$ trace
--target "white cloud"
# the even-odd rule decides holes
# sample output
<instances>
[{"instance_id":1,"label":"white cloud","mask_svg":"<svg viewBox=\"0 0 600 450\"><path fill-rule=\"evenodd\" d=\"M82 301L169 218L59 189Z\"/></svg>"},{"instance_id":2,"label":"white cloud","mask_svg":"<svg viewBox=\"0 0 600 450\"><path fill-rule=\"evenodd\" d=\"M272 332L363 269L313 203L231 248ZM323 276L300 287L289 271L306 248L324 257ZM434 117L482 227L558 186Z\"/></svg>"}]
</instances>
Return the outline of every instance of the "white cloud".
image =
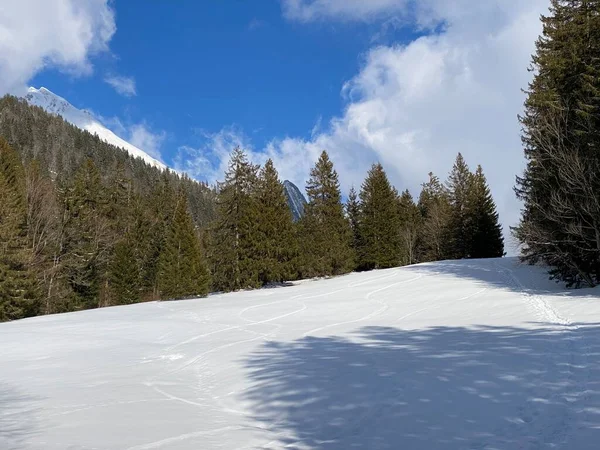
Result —
<instances>
[{"instance_id":1,"label":"white cloud","mask_svg":"<svg viewBox=\"0 0 600 450\"><path fill-rule=\"evenodd\" d=\"M132 77L120 76L116 75L113 75L105 77L104 81L114 88L116 92L122 95L127 97L131 97L137 95L136 88L135 79Z\"/></svg>"},{"instance_id":2,"label":"white cloud","mask_svg":"<svg viewBox=\"0 0 600 450\"><path fill-rule=\"evenodd\" d=\"M110 0L88 0L84 1L72 0L10 0L2 2L0 17L0 94L9 92L18 94L23 93L29 80L39 71L48 67L56 67L69 73L78 75L91 73L92 68L89 58L93 54L108 50L108 44L116 30L114 14Z\"/></svg>"},{"instance_id":3,"label":"white cloud","mask_svg":"<svg viewBox=\"0 0 600 450\"><path fill-rule=\"evenodd\" d=\"M202 144L196 147L190 146L181 146L174 160L175 169L182 172L185 172L194 178L214 183L223 179L223 175L226 171L230 153L234 148L239 147L244 149L249 152L255 162L262 163L263 154L260 152L255 152L251 144L250 139L246 137L242 131L233 127L228 127L217 133L209 133L203 130L196 130Z\"/></svg>"},{"instance_id":4,"label":"white cloud","mask_svg":"<svg viewBox=\"0 0 600 450\"><path fill-rule=\"evenodd\" d=\"M333 19L366 21L394 13L399 13L406 9L409 4L409 0L282 0L282 5L284 14L287 18L304 22L334 18Z\"/></svg>"},{"instance_id":5,"label":"white cloud","mask_svg":"<svg viewBox=\"0 0 600 450\"><path fill-rule=\"evenodd\" d=\"M163 143L166 137L166 133L163 131L155 132L151 131L147 124L143 123L135 124L127 128L128 142L147 153L154 158L161 160L161 153L160 151Z\"/></svg>"},{"instance_id":6,"label":"white cloud","mask_svg":"<svg viewBox=\"0 0 600 450\"><path fill-rule=\"evenodd\" d=\"M371 163L381 161L398 190L408 188L416 197L430 170L445 179L458 152L462 152L473 170L480 163L488 179L506 230L518 220L520 207L512 190L516 175L523 171L524 161L517 118L525 98L521 91L531 79L527 70L535 41L541 30L539 15L548 11L548 0L483 0L479 2L468 0L421 0L413 17L420 26L445 25L439 33L419 38L404 45L374 47L369 51L358 74L343 87L342 92L348 102L342 114L314 133L309 139L287 138L274 140L263 149L250 149L255 162L272 157L282 176L303 187L313 163L324 148L329 152L339 173L342 186L346 193L351 184L359 187ZM317 12L344 20L364 14L392 13L406 3L402 0L372 2L321 0L311 2L287 0L283 5L306 19L316 17ZM223 162L210 166L215 155L204 159L196 175L204 179L202 172L212 167L211 176L221 177ZM229 132L229 140L221 140L220 145L238 143ZM225 145L226 149L216 152L224 158L231 146ZM195 152L205 155L210 143Z\"/></svg>"}]
</instances>

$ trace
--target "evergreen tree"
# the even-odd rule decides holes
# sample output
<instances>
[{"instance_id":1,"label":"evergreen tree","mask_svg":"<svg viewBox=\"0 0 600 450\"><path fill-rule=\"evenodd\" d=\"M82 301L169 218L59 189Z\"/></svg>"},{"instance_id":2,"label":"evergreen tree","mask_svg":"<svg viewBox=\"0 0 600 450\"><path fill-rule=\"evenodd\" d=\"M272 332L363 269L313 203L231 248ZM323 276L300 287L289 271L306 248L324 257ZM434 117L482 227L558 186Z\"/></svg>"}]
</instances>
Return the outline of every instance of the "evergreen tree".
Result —
<instances>
[{"instance_id":1,"label":"evergreen tree","mask_svg":"<svg viewBox=\"0 0 600 450\"><path fill-rule=\"evenodd\" d=\"M298 251L292 214L287 202L284 187L280 181L272 160L269 159L260 173L257 186L256 199L257 206L258 232L257 239L259 244L255 256L259 269L259 281L263 285L273 282L281 282L295 278L295 260L298 255Z\"/></svg>"},{"instance_id":2,"label":"evergreen tree","mask_svg":"<svg viewBox=\"0 0 600 450\"><path fill-rule=\"evenodd\" d=\"M398 198L398 202L400 226L399 230L400 242L400 254L402 258L401 264L406 265L414 264L418 262L418 246L419 234L422 224L422 218L419 209L415 203L412 196L407 189Z\"/></svg>"},{"instance_id":3,"label":"evergreen tree","mask_svg":"<svg viewBox=\"0 0 600 450\"><path fill-rule=\"evenodd\" d=\"M210 255L213 284L215 290L230 291L260 286L256 256L258 245L258 210L256 198L257 178L258 167L248 161L247 156L240 148L236 148L232 153L224 183L220 183L217 204L217 218L212 228L210 239Z\"/></svg>"},{"instance_id":4,"label":"evergreen tree","mask_svg":"<svg viewBox=\"0 0 600 450\"><path fill-rule=\"evenodd\" d=\"M0 321L11 320L36 315L39 309L38 293L35 279L28 269L32 256L27 240L27 210L24 173L22 164L18 155L8 144L4 139L0 138L0 308Z\"/></svg>"},{"instance_id":5,"label":"evergreen tree","mask_svg":"<svg viewBox=\"0 0 600 450\"><path fill-rule=\"evenodd\" d=\"M381 164L374 164L368 173L367 177L363 183L360 194L361 204L360 202L361 215L360 230L361 244L358 252L359 268L367 270L394 267L399 265L402 259L400 241L400 219L397 201L397 194L389 181Z\"/></svg>"},{"instance_id":6,"label":"evergreen tree","mask_svg":"<svg viewBox=\"0 0 600 450\"><path fill-rule=\"evenodd\" d=\"M566 281L568 285L586 284L592 286L600 282L600 57L600 0L551 0L550 15L542 17L543 33L536 43L537 50L532 60L532 70L535 74L528 90L524 116L520 118L523 128L522 140L528 165L523 177L517 179L517 195L524 203L523 215L515 234L522 244L524 260L531 263L541 261L553 267L550 273L552 278Z\"/></svg>"},{"instance_id":7,"label":"evergreen tree","mask_svg":"<svg viewBox=\"0 0 600 450\"><path fill-rule=\"evenodd\" d=\"M356 256L361 246L360 229L360 218L361 214L360 205L356 191L353 186L351 187L346 205L346 214L348 218L350 224L352 235L352 248Z\"/></svg>"},{"instance_id":8,"label":"evergreen tree","mask_svg":"<svg viewBox=\"0 0 600 450\"><path fill-rule=\"evenodd\" d=\"M352 235L349 222L344 215L344 210L341 198L338 176L327 153L323 151L315 166L311 169L310 178L307 184L308 203L305 209L305 216L301 219L302 270L302 276L325 276L342 274L352 270L354 263L354 258L351 246L352 242Z\"/></svg>"},{"instance_id":9,"label":"evergreen tree","mask_svg":"<svg viewBox=\"0 0 600 450\"><path fill-rule=\"evenodd\" d=\"M447 186L450 203L449 234L449 257L452 259L460 259L469 258L471 253L471 238L473 230L472 216L470 215L468 202L472 186L472 175L462 155L459 153L448 179Z\"/></svg>"},{"instance_id":10,"label":"evergreen tree","mask_svg":"<svg viewBox=\"0 0 600 450\"><path fill-rule=\"evenodd\" d=\"M209 288L209 275L204 259L201 254L200 243L191 217L188 212L187 199L185 193L180 191L177 197L174 216L169 226L163 248L159 259L158 286L163 299L172 299L203 296L207 295Z\"/></svg>"},{"instance_id":11,"label":"evergreen tree","mask_svg":"<svg viewBox=\"0 0 600 450\"><path fill-rule=\"evenodd\" d=\"M107 196L106 190L101 181L100 174L92 160L88 159L77 172L73 186L65 192L64 202L67 211L68 221L65 225L66 236L63 248L65 258L64 267L68 281L74 293L73 304L73 309L86 309L100 306L100 295L110 254L110 244L112 240L110 229L110 222L106 216L107 208Z\"/></svg>"},{"instance_id":12,"label":"evergreen tree","mask_svg":"<svg viewBox=\"0 0 600 450\"><path fill-rule=\"evenodd\" d=\"M481 166L478 166L472 181L472 188L469 200L469 214L471 215L472 229L472 234L470 238L471 258L491 258L504 256L504 240L502 234L502 228L499 222L499 218L494 201Z\"/></svg>"},{"instance_id":13,"label":"evergreen tree","mask_svg":"<svg viewBox=\"0 0 600 450\"><path fill-rule=\"evenodd\" d=\"M423 262L444 260L448 257L448 226L450 215L450 203L448 191L433 173L429 173L429 181L423 184L422 190L419 197L418 207L421 213L422 221L422 227L418 238L419 246L418 251L419 261Z\"/></svg>"}]
</instances>

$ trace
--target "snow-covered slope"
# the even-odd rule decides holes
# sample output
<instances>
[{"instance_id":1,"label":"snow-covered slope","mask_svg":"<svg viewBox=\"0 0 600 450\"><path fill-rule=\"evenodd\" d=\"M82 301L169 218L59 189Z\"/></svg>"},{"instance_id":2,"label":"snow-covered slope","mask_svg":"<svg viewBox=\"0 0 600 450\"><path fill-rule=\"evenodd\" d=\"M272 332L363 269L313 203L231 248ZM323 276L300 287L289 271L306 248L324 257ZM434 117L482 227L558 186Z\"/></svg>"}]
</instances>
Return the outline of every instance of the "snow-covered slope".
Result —
<instances>
[{"instance_id":1,"label":"snow-covered slope","mask_svg":"<svg viewBox=\"0 0 600 450\"><path fill-rule=\"evenodd\" d=\"M77 109L66 100L43 87L39 89L30 87L25 98L30 104L38 106L53 114L62 116L63 119L80 128L98 136L101 139L108 143L124 149L131 155L143 159L147 164L163 169L167 168L164 164L118 136L104 126L91 114L88 111Z\"/></svg>"},{"instance_id":2,"label":"snow-covered slope","mask_svg":"<svg viewBox=\"0 0 600 450\"><path fill-rule=\"evenodd\" d=\"M0 325L0 448L5 449L284 449L597 449L600 441L600 301L595 290L565 292L549 281L541 269L518 266L514 259L437 263L298 283L293 286L221 295L193 301L151 303L29 319Z\"/></svg>"},{"instance_id":3,"label":"snow-covered slope","mask_svg":"<svg viewBox=\"0 0 600 450\"><path fill-rule=\"evenodd\" d=\"M304 213L304 209L307 202L305 198L297 186L288 180L285 180L283 183L287 199L288 205L292 213L294 221L298 221L303 217Z\"/></svg>"}]
</instances>

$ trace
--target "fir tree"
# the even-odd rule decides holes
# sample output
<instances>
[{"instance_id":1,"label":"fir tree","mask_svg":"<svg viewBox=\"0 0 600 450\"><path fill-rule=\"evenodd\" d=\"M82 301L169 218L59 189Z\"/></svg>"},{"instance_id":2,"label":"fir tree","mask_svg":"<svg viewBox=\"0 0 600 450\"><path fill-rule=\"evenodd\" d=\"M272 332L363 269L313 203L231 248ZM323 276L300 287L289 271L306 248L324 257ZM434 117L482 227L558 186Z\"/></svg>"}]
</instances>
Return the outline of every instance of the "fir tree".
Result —
<instances>
[{"instance_id":1,"label":"fir tree","mask_svg":"<svg viewBox=\"0 0 600 450\"><path fill-rule=\"evenodd\" d=\"M258 226L258 247L255 257L259 266L259 280L262 285L274 282L281 282L295 278L295 260L298 254L297 244L292 214L288 205L283 184L280 181L272 160L269 159L261 171L258 180L256 194Z\"/></svg>"},{"instance_id":2,"label":"fir tree","mask_svg":"<svg viewBox=\"0 0 600 450\"><path fill-rule=\"evenodd\" d=\"M469 200L469 212L471 216L472 226L472 233L470 246L471 250L470 254L471 258L491 258L504 256L504 240L502 234L502 228L499 222L499 218L495 204L481 166L478 166L472 181L472 188Z\"/></svg>"},{"instance_id":3,"label":"fir tree","mask_svg":"<svg viewBox=\"0 0 600 450\"><path fill-rule=\"evenodd\" d=\"M462 155L459 153L448 179L447 186L450 203L449 234L449 242L450 248L448 256L452 259L458 259L469 258L471 253L471 237L473 230L472 217L469 212L468 204L470 192L472 188L472 175Z\"/></svg>"},{"instance_id":4,"label":"fir tree","mask_svg":"<svg viewBox=\"0 0 600 450\"><path fill-rule=\"evenodd\" d=\"M442 260L448 258L448 226L450 214L450 203L448 191L434 174L430 173L428 182L423 184L419 198L418 207L421 213L422 221L422 227L418 239L419 244L418 251L418 257L421 262Z\"/></svg>"},{"instance_id":5,"label":"fir tree","mask_svg":"<svg viewBox=\"0 0 600 450\"><path fill-rule=\"evenodd\" d=\"M359 268L367 270L394 267L399 265L401 261L400 230L400 220L397 202L397 194L391 185L381 164L374 164L368 173L367 177L363 183L360 194L361 204L360 202L361 215L360 230L361 244L358 251Z\"/></svg>"},{"instance_id":6,"label":"fir tree","mask_svg":"<svg viewBox=\"0 0 600 450\"><path fill-rule=\"evenodd\" d=\"M230 291L260 286L256 256L256 252L259 245L258 238L258 210L256 198L257 177L258 167L248 161L247 156L240 148L236 148L232 153L224 183L220 183L217 204L217 218L211 230L210 243L210 255L213 284L216 290Z\"/></svg>"},{"instance_id":7,"label":"fir tree","mask_svg":"<svg viewBox=\"0 0 600 450\"><path fill-rule=\"evenodd\" d=\"M72 187L66 191L64 200L69 220L65 225L66 238L63 247L65 258L64 265L68 281L75 295L73 309L81 309L92 308L100 306L100 294L104 280L103 276L106 272L106 265L109 259L112 236L110 230L110 222L106 216L107 208L107 199L106 190L101 181L100 174L93 162L89 158L79 169Z\"/></svg>"},{"instance_id":8,"label":"fir tree","mask_svg":"<svg viewBox=\"0 0 600 450\"><path fill-rule=\"evenodd\" d=\"M191 297L198 297L207 295L209 288L209 277L207 268L201 252L199 239L188 211L186 196L181 190L177 197L174 216L168 228L164 245L159 260L158 282L159 290L163 299L173 299Z\"/></svg>"},{"instance_id":9,"label":"fir tree","mask_svg":"<svg viewBox=\"0 0 600 450\"><path fill-rule=\"evenodd\" d=\"M359 200L355 188L351 187L346 205L346 214L348 218L350 224L352 235L352 248L355 254L358 254L359 248L361 247L360 228L360 217L361 213Z\"/></svg>"},{"instance_id":10,"label":"fir tree","mask_svg":"<svg viewBox=\"0 0 600 450\"><path fill-rule=\"evenodd\" d=\"M307 183L307 191L308 203L305 209L305 215L301 221L302 269L303 276L325 276L342 274L352 270L354 263L352 248L352 236L350 226L344 214L337 172L333 169L333 164L324 150L315 166L311 169L310 178Z\"/></svg>"},{"instance_id":11,"label":"fir tree","mask_svg":"<svg viewBox=\"0 0 600 450\"><path fill-rule=\"evenodd\" d=\"M25 189L25 179L22 164L18 155L8 144L4 139L0 138L0 308L0 321L11 320L36 315L39 309L38 294L35 279L28 269L32 256L27 240L27 209Z\"/></svg>"},{"instance_id":12,"label":"fir tree","mask_svg":"<svg viewBox=\"0 0 600 450\"><path fill-rule=\"evenodd\" d=\"M523 259L531 264L541 261L553 267L550 273L552 278L566 281L568 285L586 284L592 286L600 282L600 58L600 0L551 0L550 15L542 17L543 33L536 43L537 50L532 60L532 70L535 74L528 90L524 116L520 118L523 129L522 139L528 164L523 177L517 179L517 195L524 203L523 215L515 234L522 244Z\"/></svg>"}]
</instances>

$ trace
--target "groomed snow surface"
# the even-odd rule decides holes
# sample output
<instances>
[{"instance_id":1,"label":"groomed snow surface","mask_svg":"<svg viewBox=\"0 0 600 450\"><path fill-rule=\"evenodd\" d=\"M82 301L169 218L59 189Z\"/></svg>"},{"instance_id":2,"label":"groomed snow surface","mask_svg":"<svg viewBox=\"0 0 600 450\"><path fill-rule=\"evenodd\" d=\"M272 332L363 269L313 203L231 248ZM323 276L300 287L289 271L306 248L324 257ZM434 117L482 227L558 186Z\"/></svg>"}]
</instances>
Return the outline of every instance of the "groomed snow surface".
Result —
<instances>
[{"instance_id":1,"label":"groomed snow surface","mask_svg":"<svg viewBox=\"0 0 600 450\"><path fill-rule=\"evenodd\" d=\"M223 295L198 300L150 303L36 318L0 325L0 449L11 449L361 449L600 449L600 303L597 290L564 291L548 280L542 269L518 265L515 259L437 263L298 283L292 286Z\"/></svg>"}]
</instances>

